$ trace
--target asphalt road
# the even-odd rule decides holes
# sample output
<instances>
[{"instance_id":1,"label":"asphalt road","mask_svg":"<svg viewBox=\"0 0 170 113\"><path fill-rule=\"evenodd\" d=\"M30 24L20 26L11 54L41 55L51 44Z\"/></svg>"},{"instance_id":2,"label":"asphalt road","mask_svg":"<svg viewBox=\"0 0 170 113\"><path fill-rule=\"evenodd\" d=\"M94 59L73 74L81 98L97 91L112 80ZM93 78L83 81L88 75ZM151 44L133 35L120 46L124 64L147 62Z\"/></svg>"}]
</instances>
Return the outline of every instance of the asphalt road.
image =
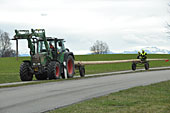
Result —
<instances>
[{"instance_id":1,"label":"asphalt road","mask_svg":"<svg viewBox=\"0 0 170 113\"><path fill-rule=\"evenodd\" d=\"M69 80L57 82L49 83L34 85L18 87L8 88L1 88L0 91L0 113L38 113L50 110L56 108L68 105L88 99L104 95L121 90L137 86L146 85L163 81L170 80L170 70L163 70L161 71L154 71L148 72L134 73L118 75L92 78L83 79L75 80Z\"/></svg>"}]
</instances>

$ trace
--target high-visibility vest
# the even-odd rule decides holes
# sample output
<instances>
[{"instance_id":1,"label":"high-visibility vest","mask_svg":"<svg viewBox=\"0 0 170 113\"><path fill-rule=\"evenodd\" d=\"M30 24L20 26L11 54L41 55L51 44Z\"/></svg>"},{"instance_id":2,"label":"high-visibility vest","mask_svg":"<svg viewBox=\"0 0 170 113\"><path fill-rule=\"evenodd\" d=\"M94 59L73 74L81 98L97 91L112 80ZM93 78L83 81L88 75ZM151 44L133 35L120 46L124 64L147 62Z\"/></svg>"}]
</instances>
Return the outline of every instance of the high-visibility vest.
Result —
<instances>
[{"instance_id":1,"label":"high-visibility vest","mask_svg":"<svg viewBox=\"0 0 170 113\"><path fill-rule=\"evenodd\" d=\"M143 56L147 54L146 52L145 52L140 54Z\"/></svg>"}]
</instances>

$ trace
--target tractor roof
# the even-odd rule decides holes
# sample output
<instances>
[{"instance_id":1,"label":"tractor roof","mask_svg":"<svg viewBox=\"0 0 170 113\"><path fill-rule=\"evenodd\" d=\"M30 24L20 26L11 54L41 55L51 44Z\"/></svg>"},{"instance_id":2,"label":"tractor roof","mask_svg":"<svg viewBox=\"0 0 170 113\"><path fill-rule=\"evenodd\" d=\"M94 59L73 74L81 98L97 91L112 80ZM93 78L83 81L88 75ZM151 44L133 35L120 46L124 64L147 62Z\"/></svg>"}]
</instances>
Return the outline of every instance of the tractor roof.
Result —
<instances>
[{"instance_id":1,"label":"tractor roof","mask_svg":"<svg viewBox=\"0 0 170 113\"><path fill-rule=\"evenodd\" d=\"M46 37L47 39L47 41L52 41L56 40L57 41L63 41L64 39L53 38L51 37ZM43 41L43 39L39 39L39 41Z\"/></svg>"},{"instance_id":2,"label":"tractor roof","mask_svg":"<svg viewBox=\"0 0 170 113\"><path fill-rule=\"evenodd\" d=\"M56 40L57 41L61 41L65 39L60 39L56 38L48 37L45 36L45 30L43 29L31 29L31 33L30 34L29 30L15 30L15 35L13 39L11 40L24 39L28 39L39 40L40 41L44 39L42 38L46 38L48 42L49 41L53 41Z\"/></svg>"}]
</instances>

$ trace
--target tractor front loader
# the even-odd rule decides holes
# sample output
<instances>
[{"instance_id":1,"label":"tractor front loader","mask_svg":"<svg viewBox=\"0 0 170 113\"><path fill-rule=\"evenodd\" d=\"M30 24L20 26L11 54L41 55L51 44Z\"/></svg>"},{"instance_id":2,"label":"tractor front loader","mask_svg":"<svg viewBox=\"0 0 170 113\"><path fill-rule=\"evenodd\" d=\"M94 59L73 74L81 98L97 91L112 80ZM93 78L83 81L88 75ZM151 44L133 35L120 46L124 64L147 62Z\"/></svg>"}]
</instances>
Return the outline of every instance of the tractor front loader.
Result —
<instances>
[{"instance_id":1,"label":"tractor front loader","mask_svg":"<svg viewBox=\"0 0 170 113\"><path fill-rule=\"evenodd\" d=\"M43 29L31 29L31 32L28 31L30 30L15 30L15 35L13 40L16 40L17 44L19 39L26 39L28 42L28 48L30 48L30 54L31 58L32 59L23 61L23 62L20 67L20 79L23 81L30 81L33 79L33 75L35 75L36 79L39 80L53 79L64 78L69 77L67 78L72 78L74 75L75 71L74 56L72 52L69 52L69 49L66 49L64 45L64 39L62 39L47 37L45 35L45 30ZM66 72L64 71L65 69L66 71Z\"/></svg>"}]
</instances>

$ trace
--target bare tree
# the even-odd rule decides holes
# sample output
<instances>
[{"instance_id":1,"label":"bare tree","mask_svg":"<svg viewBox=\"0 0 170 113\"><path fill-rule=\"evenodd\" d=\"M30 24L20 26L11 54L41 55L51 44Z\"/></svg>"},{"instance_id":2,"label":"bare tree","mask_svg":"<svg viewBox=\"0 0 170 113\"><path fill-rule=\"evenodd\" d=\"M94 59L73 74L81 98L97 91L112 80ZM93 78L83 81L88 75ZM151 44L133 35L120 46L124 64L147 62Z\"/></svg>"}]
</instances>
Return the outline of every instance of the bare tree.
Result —
<instances>
[{"instance_id":1,"label":"bare tree","mask_svg":"<svg viewBox=\"0 0 170 113\"><path fill-rule=\"evenodd\" d=\"M93 53L94 54L107 54L109 52L109 48L107 44L107 43L97 40L94 44L90 49Z\"/></svg>"},{"instance_id":2,"label":"bare tree","mask_svg":"<svg viewBox=\"0 0 170 113\"><path fill-rule=\"evenodd\" d=\"M11 49L11 44L9 36L10 35L6 32L2 32L0 29L0 57L9 57L14 56L15 51Z\"/></svg>"}]
</instances>

